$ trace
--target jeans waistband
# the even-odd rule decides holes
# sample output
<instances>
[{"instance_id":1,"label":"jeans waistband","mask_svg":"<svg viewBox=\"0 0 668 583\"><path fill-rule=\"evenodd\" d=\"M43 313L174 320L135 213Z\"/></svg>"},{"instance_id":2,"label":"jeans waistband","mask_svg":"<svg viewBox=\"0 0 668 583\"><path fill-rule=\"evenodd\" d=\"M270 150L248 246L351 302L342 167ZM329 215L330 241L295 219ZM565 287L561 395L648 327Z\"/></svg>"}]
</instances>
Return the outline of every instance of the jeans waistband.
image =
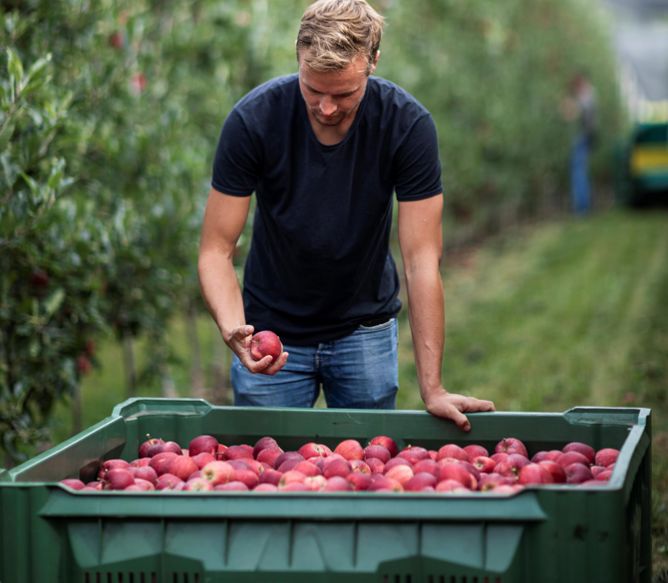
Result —
<instances>
[{"instance_id":1,"label":"jeans waistband","mask_svg":"<svg viewBox=\"0 0 668 583\"><path fill-rule=\"evenodd\" d=\"M377 326L384 323L388 322L393 317L388 315L383 315L381 316L377 316L366 320L360 323L362 326L369 327Z\"/></svg>"}]
</instances>

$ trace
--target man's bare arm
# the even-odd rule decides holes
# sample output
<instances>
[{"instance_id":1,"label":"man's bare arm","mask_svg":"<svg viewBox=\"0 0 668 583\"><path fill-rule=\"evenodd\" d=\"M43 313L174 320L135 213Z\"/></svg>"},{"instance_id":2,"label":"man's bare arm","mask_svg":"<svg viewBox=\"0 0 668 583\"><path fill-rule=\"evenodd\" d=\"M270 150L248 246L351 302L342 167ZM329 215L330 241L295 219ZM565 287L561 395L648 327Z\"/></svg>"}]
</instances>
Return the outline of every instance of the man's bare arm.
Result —
<instances>
[{"instance_id":1,"label":"man's bare arm","mask_svg":"<svg viewBox=\"0 0 668 583\"><path fill-rule=\"evenodd\" d=\"M435 416L451 419L461 429L469 431L470 424L464 413L479 411L494 411L493 402L447 392L443 386L441 371L444 347L445 325L444 292L439 266L442 254L442 220L443 196L439 195L418 201L399 202L398 229L400 246L404 267L408 299L409 318L413 342L419 387L426 409Z\"/></svg>"}]
</instances>

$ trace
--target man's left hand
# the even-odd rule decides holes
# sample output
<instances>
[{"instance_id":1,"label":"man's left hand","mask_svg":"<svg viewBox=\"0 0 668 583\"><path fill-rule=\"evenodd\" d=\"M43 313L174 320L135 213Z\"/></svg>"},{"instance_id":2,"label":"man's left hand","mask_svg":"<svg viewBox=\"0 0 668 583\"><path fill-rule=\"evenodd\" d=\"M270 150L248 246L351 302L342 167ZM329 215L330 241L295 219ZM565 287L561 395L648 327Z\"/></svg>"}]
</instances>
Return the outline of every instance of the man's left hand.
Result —
<instances>
[{"instance_id":1,"label":"man's left hand","mask_svg":"<svg viewBox=\"0 0 668 583\"><path fill-rule=\"evenodd\" d=\"M453 393L449 393L443 390L443 392L425 400L426 410L434 416L450 419L463 431L470 431L471 427L470 422L463 413L496 411L493 401L484 400Z\"/></svg>"}]
</instances>

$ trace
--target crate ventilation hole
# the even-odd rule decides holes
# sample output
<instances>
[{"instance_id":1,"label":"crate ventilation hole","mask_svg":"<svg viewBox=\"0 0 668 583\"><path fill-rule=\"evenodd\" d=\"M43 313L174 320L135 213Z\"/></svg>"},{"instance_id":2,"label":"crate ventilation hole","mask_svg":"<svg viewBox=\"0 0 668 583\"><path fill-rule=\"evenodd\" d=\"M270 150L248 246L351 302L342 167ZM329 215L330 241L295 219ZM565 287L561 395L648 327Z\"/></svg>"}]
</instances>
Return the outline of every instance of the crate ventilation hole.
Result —
<instances>
[{"instance_id":1,"label":"crate ventilation hole","mask_svg":"<svg viewBox=\"0 0 668 583\"><path fill-rule=\"evenodd\" d=\"M159 580L157 572L147 572L136 573L132 572L120 573L113 573L109 572L103 573L84 573L84 583L202 583L199 573L190 573L184 572L180 573L174 572L163 581Z\"/></svg>"}]
</instances>

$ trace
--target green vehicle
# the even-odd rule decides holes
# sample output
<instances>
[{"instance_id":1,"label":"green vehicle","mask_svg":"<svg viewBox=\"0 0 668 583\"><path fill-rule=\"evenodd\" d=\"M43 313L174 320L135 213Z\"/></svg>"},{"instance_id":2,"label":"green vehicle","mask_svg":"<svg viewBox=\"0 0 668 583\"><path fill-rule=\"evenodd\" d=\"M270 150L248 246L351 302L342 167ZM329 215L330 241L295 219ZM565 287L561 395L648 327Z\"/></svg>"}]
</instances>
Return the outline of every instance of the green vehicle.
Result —
<instances>
[{"instance_id":1,"label":"green vehicle","mask_svg":"<svg viewBox=\"0 0 668 583\"><path fill-rule=\"evenodd\" d=\"M620 172L619 181L619 192L621 201L632 206L639 206L653 201L668 200L668 121L662 122L648 122L638 123L633 130L628 146L621 156L622 160L618 167Z\"/></svg>"}]
</instances>

